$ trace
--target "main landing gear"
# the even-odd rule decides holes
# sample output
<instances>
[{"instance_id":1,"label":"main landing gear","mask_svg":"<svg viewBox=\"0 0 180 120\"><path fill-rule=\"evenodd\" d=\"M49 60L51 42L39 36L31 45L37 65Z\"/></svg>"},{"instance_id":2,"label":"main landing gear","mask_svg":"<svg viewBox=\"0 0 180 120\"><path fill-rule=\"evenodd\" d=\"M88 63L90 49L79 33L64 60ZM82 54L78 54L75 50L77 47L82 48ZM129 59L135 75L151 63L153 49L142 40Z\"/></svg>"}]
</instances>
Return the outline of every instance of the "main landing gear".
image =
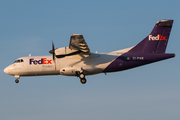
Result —
<instances>
[{"instance_id":1,"label":"main landing gear","mask_svg":"<svg viewBox=\"0 0 180 120\"><path fill-rule=\"evenodd\" d=\"M78 75L76 76L80 78L80 82L83 84L85 84L87 82L84 74L83 73L82 71L81 73L79 72L75 73Z\"/></svg>"},{"instance_id":2,"label":"main landing gear","mask_svg":"<svg viewBox=\"0 0 180 120\"><path fill-rule=\"evenodd\" d=\"M85 76L82 72L79 76L80 80L81 83L84 84L87 82L85 78Z\"/></svg>"}]
</instances>

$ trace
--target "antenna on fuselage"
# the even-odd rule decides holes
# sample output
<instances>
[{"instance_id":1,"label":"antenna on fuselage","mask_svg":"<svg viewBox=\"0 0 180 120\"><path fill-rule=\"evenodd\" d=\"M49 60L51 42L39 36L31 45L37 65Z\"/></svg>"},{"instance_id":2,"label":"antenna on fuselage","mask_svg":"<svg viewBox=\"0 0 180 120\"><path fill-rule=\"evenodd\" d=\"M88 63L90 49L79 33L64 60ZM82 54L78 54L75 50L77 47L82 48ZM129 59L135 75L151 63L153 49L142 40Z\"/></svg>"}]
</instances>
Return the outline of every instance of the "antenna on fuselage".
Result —
<instances>
[{"instance_id":1,"label":"antenna on fuselage","mask_svg":"<svg viewBox=\"0 0 180 120\"><path fill-rule=\"evenodd\" d=\"M31 54L29 54L29 57L31 57Z\"/></svg>"}]
</instances>

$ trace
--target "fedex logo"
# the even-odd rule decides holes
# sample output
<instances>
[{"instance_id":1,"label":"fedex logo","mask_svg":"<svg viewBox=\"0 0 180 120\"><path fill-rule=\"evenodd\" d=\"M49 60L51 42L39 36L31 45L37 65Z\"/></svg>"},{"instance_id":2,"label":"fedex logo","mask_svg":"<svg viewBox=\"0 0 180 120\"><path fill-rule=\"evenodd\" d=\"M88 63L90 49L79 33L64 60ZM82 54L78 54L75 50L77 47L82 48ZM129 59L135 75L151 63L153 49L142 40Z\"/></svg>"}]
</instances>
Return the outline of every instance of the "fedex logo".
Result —
<instances>
[{"instance_id":1,"label":"fedex logo","mask_svg":"<svg viewBox=\"0 0 180 120\"><path fill-rule=\"evenodd\" d=\"M149 35L149 41L151 40L155 41L153 40L166 40L166 36L163 36L160 34L156 36Z\"/></svg>"},{"instance_id":2,"label":"fedex logo","mask_svg":"<svg viewBox=\"0 0 180 120\"><path fill-rule=\"evenodd\" d=\"M32 57L32 60L31 58L29 62L30 66L32 64L36 65L39 64L52 64L52 60L48 60L47 58L42 58L39 60L34 60Z\"/></svg>"}]
</instances>

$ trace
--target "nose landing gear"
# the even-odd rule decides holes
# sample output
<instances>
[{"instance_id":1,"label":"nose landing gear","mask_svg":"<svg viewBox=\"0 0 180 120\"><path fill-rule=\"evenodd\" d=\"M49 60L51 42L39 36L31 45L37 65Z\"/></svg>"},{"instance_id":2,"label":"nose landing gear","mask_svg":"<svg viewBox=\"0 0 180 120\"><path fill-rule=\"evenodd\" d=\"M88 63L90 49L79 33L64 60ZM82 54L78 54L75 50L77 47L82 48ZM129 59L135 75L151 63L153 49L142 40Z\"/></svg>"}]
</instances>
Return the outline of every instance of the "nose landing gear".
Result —
<instances>
[{"instance_id":1,"label":"nose landing gear","mask_svg":"<svg viewBox=\"0 0 180 120\"><path fill-rule=\"evenodd\" d=\"M17 79L16 78L15 83L19 83L19 80Z\"/></svg>"},{"instance_id":2,"label":"nose landing gear","mask_svg":"<svg viewBox=\"0 0 180 120\"><path fill-rule=\"evenodd\" d=\"M21 77L19 75L15 75L16 81L15 79L15 83L19 83L19 80L17 80Z\"/></svg>"}]
</instances>

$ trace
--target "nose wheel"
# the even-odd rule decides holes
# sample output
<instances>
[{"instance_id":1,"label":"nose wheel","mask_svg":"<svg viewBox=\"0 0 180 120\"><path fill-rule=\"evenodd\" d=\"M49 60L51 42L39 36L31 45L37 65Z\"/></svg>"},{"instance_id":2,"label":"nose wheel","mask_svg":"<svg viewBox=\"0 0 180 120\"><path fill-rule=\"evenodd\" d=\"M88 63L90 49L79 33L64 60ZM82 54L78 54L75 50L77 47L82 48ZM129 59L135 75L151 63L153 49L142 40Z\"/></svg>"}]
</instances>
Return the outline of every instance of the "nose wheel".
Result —
<instances>
[{"instance_id":1,"label":"nose wheel","mask_svg":"<svg viewBox=\"0 0 180 120\"><path fill-rule=\"evenodd\" d=\"M15 83L19 83L19 80L17 79L16 78Z\"/></svg>"},{"instance_id":2,"label":"nose wheel","mask_svg":"<svg viewBox=\"0 0 180 120\"><path fill-rule=\"evenodd\" d=\"M16 78L15 83L19 83L19 80L17 80L21 77L18 75L13 76Z\"/></svg>"}]
</instances>

